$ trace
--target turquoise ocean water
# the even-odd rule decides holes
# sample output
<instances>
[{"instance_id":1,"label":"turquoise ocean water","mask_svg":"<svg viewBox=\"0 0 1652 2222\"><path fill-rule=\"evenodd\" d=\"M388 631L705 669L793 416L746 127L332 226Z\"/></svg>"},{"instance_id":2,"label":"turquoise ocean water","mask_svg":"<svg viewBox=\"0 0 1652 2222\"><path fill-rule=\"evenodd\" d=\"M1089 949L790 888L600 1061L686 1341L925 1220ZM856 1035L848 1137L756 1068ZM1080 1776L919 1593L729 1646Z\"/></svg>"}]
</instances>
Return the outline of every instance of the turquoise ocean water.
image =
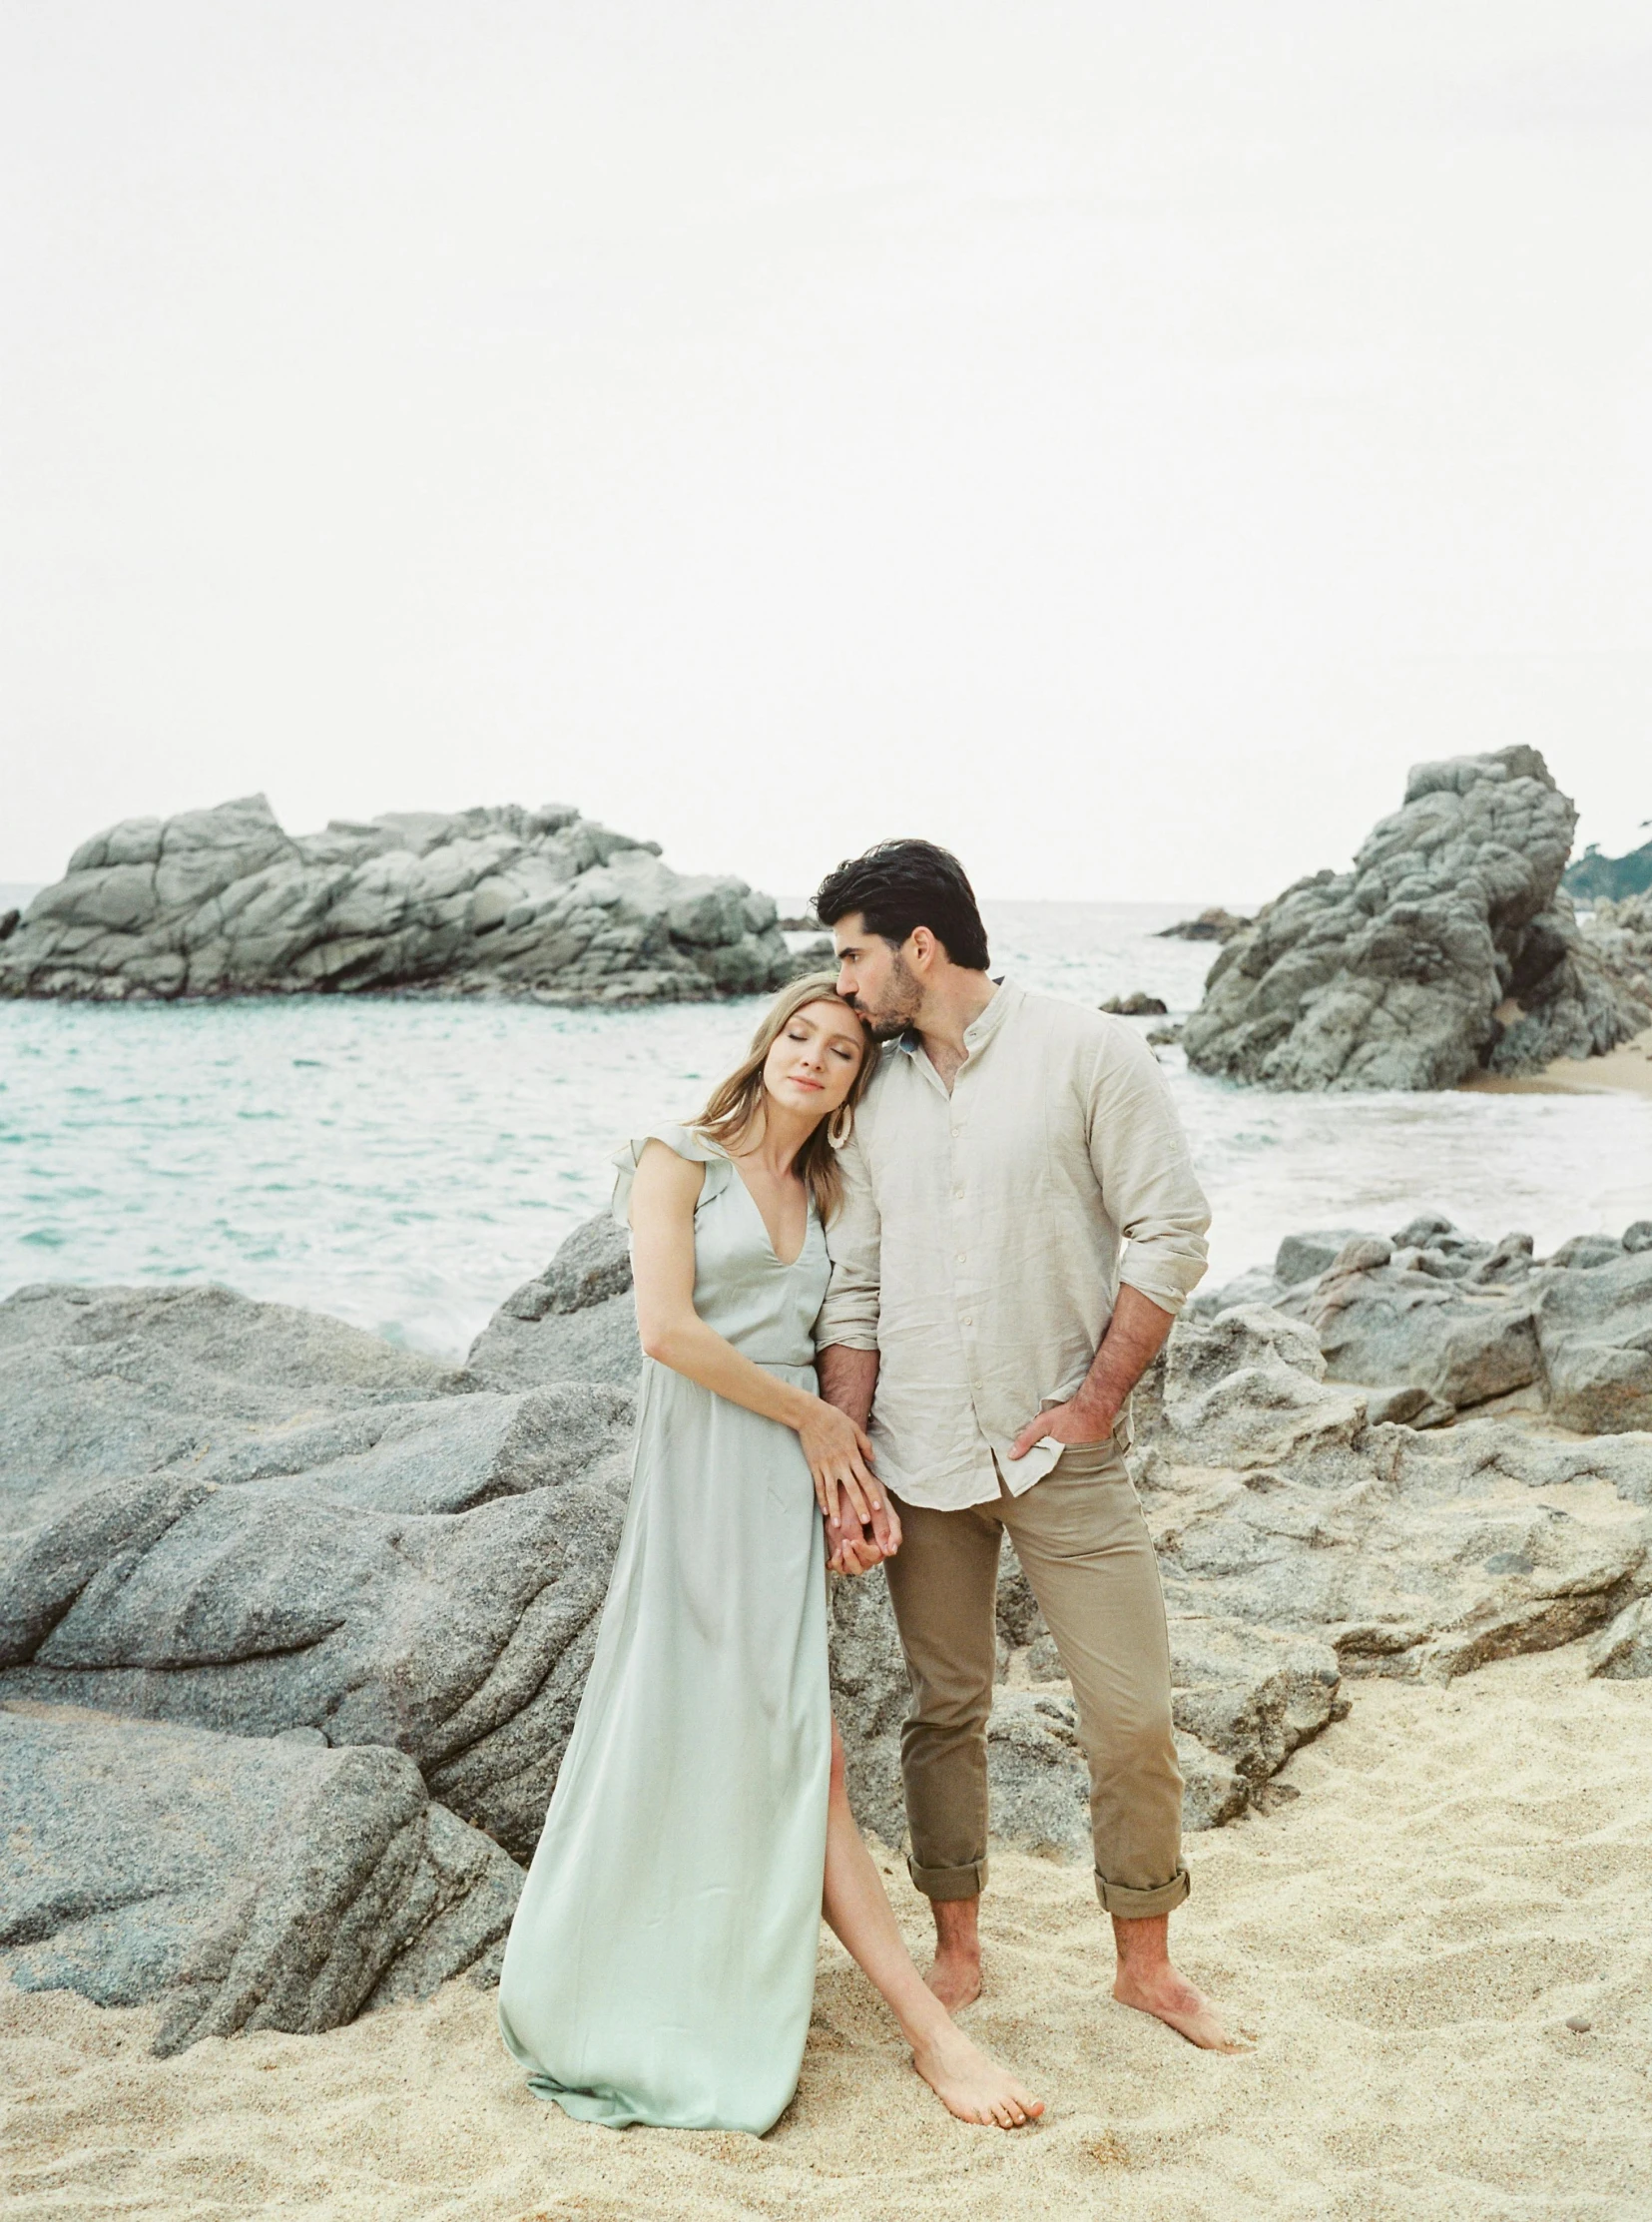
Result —
<instances>
[{"instance_id":1,"label":"turquoise ocean water","mask_svg":"<svg viewBox=\"0 0 1652 2222\"><path fill-rule=\"evenodd\" d=\"M608 1198L608 1156L626 1134L693 1110L744 1045L761 1005L744 1003L600 1013L515 1005L308 997L181 1006L0 1005L0 1295L26 1282L223 1282L247 1294L321 1309L421 1349L460 1353L508 1290L543 1266L562 1237ZM1486 1236L1524 1227L1543 1250L1570 1234L1652 1215L1652 1103L1623 1096L1275 1096L1201 1079L1173 1049L1161 1053L1214 1208L1213 1271L1223 1277L1268 1258L1288 1230L1347 1223L1389 1232L1420 1207L1438 1208ZM1183 1013L1197 1000L1212 947L1152 938L1178 905L987 904L994 963L1028 986L1088 1002L1142 987Z\"/></svg>"}]
</instances>

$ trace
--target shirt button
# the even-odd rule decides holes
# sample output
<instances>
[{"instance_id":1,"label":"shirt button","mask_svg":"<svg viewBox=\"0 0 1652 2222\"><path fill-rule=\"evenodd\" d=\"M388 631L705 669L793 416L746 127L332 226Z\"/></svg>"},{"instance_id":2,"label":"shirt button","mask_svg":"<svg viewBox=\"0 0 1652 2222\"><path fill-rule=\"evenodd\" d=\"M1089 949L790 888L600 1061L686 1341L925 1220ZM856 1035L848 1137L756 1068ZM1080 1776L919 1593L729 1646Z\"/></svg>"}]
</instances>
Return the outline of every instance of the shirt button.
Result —
<instances>
[{"instance_id":1,"label":"shirt button","mask_svg":"<svg viewBox=\"0 0 1652 2222\"><path fill-rule=\"evenodd\" d=\"M963 1197L965 1192L963 1186L960 1184L954 1186L953 1193L954 1198L959 1199Z\"/></svg>"}]
</instances>

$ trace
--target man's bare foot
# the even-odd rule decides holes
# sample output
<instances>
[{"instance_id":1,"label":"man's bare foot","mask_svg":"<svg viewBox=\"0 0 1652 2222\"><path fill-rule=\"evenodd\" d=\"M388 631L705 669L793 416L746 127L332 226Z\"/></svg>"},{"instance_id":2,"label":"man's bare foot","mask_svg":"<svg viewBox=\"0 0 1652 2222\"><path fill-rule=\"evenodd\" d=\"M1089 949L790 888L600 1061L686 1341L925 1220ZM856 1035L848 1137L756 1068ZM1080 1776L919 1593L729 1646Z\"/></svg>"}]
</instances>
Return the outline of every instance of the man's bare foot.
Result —
<instances>
[{"instance_id":1,"label":"man's bare foot","mask_svg":"<svg viewBox=\"0 0 1652 2222\"><path fill-rule=\"evenodd\" d=\"M950 2015L974 2001L981 1992L981 1951L978 1921L979 1897L966 1899L936 1900L930 1904L936 1937L935 1956L925 1981Z\"/></svg>"},{"instance_id":2,"label":"man's bare foot","mask_svg":"<svg viewBox=\"0 0 1652 2222\"><path fill-rule=\"evenodd\" d=\"M1239 2053L1251 2048L1242 2040L1229 2032L1216 2007L1167 1961L1149 1969L1135 1970L1121 1966L1112 1993L1117 2001L1157 2017L1197 2047L1225 2053Z\"/></svg>"},{"instance_id":3,"label":"man's bare foot","mask_svg":"<svg viewBox=\"0 0 1652 2222\"><path fill-rule=\"evenodd\" d=\"M1044 2102L1032 2096L1012 2075L982 2052L963 2031L948 2027L913 2050L913 2065L951 2113L961 2120L1009 2129L1035 2121L1044 2112Z\"/></svg>"},{"instance_id":4,"label":"man's bare foot","mask_svg":"<svg viewBox=\"0 0 1652 2222\"><path fill-rule=\"evenodd\" d=\"M937 1949L934 1960L925 1978L927 1985L950 2014L971 2003L980 1995L981 1977L978 1947L974 1950L942 1944Z\"/></svg>"}]
</instances>

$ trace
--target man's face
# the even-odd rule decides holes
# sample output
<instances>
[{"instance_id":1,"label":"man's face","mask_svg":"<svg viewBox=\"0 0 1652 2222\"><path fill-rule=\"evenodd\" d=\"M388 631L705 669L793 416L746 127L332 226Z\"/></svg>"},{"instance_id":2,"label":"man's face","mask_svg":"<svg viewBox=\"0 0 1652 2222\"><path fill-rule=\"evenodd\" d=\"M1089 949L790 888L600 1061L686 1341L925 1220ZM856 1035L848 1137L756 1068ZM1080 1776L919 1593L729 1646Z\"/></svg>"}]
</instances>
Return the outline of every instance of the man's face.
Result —
<instances>
[{"instance_id":1,"label":"man's face","mask_svg":"<svg viewBox=\"0 0 1652 2222\"><path fill-rule=\"evenodd\" d=\"M922 986L908 967L903 950L892 948L881 936L867 932L858 912L839 919L832 931L838 966L837 991L861 1016L876 1039L891 1039L914 1025L922 1000Z\"/></svg>"}]
</instances>

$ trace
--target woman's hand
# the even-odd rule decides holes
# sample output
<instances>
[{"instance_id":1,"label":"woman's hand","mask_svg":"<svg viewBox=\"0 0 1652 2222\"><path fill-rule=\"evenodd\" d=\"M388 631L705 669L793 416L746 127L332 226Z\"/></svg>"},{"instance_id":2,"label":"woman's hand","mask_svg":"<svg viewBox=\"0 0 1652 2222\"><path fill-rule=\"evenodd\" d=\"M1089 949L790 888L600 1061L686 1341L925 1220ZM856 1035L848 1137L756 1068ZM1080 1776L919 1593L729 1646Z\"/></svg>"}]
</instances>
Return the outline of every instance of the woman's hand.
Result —
<instances>
[{"instance_id":1,"label":"woman's hand","mask_svg":"<svg viewBox=\"0 0 1652 2222\"><path fill-rule=\"evenodd\" d=\"M892 1498L885 1495L881 1509L874 1510L869 1533L854 1520L834 1521L828 1518L826 1526L828 1571L856 1577L898 1552L902 1538L899 1518Z\"/></svg>"},{"instance_id":2,"label":"woman's hand","mask_svg":"<svg viewBox=\"0 0 1652 2222\"><path fill-rule=\"evenodd\" d=\"M868 1436L845 1412L816 1396L798 1431L812 1474L820 1510L830 1521L839 1517L839 1492L846 1497L855 1519L864 1526L883 1508L883 1492L871 1470L873 1454Z\"/></svg>"}]
</instances>

